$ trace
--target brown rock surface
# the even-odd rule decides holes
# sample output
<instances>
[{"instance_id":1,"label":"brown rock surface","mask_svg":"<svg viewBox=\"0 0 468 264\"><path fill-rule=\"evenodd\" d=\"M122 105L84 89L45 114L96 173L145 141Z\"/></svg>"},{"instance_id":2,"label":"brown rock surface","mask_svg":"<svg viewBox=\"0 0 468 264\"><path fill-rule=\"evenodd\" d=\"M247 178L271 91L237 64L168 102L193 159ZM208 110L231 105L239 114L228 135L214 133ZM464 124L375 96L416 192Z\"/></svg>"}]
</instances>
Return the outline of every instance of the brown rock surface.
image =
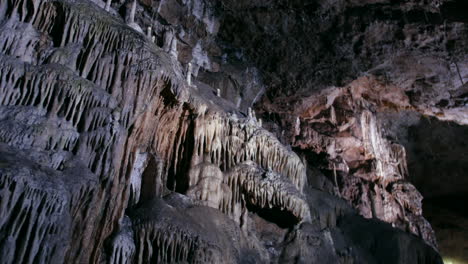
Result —
<instances>
[{"instance_id":1,"label":"brown rock surface","mask_svg":"<svg viewBox=\"0 0 468 264\"><path fill-rule=\"evenodd\" d=\"M0 3L0 258L3 263L442 263L431 227L422 215L422 196L411 183L405 148L391 138L393 124L384 115L406 111L466 125L466 89L467 75L466 51L459 46L467 44L466 19L455 10L460 2L442 1L435 3L387 1L245 1L163 0L159 1L41 0L6 0Z\"/></svg>"}]
</instances>

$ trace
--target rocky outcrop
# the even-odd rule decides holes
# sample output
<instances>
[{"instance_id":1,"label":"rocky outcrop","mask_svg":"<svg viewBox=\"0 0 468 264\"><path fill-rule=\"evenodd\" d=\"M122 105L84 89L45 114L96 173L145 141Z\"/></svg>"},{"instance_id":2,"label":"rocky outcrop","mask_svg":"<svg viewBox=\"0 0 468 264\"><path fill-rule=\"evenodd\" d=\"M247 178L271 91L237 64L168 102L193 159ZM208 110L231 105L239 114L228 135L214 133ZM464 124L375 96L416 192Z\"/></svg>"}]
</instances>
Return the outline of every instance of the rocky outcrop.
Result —
<instances>
[{"instance_id":1,"label":"rocky outcrop","mask_svg":"<svg viewBox=\"0 0 468 264\"><path fill-rule=\"evenodd\" d=\"M315 182L316 186L345 198L367 218L376 217L419 235L435 246L435 237L429 225L422 216L421 207L422 196L408 181L423 185L425 175L414 175L415 169L425 163L410 157L411 167L407 166L407 153L401 144L408 146L407 137L394 137L395 131L384 131L413 116L431 116L436 119L466 125L467 120L466 93L466 55L465 46L467 29L466 20L455 10L467 6L460 1L444 1L425 3L418 1L400 2L396 1L329 1L281 3L277 1L267 4L256 1L244 2L224 1L230 8L224 19L231 22L221 32L223 38L245 50L247 56L253 58L264 73L265 81L270 87L257 106L258 114L264 121L265 127L276 134L283 143L290 144L308 158L310 166L318 164L328 180ZM447 187L453 190L464 189L464 180L459 180L457 186Z\"/></svg>"},{"instance_id":2,"label":"rocky outcrop","mask_svg":"<svg viewBox=\"0 0 468 264\"><path fill-rule=\"evenodd\" d=\"M439 116L424 103L414 103L409 95L375 77L364 77L345 87L324 89L302 101L298 110L289 112L291 125L285 133L277 133L270 119L268 97L273 90L266 90L265 81L276 88L262 62L250 59L227 33L233 13L247 3L226 1L151 1L26 0L0 2L0 256L4 263L286 263L294 262L371 263L390 261L402 263L441 263L431 228L421 215L421 195L407 180L408 174L404 148L384 138L376 114L377 108L410 109ZM464 95L457 93L444 108L446 118L457 120L464 110L459 104ZM368 228L372 231L363 243L354 230ZM389 223L422 237L431 247L418 237L393 228ZM262 102L257 116L252 105ZM386 221L366 220L358 214ZM321 173L332 172L330 180ZM245 49L251 49L250 42L245 42ZM324 154L326 159L314 158Z\"/></svg>"},{"instance_id":3,"label":"rocky outcrop","mask_svg":"<svg viewBox=\"0 0 468 264\"><path fill-rule=\"evenodd\" d=\"M334 185L332 192L346 199L367 218L378 218L422 237L436 247L435 236L430 226L422 215L422 197L413 185L408 182L408 171L405 148L384 138L381 132L381 126L377 119L375 112L380 108L401 109L411 108L408 98L395 87L383 85L373 78L362 78L343 88L334 88L326 90L303 101L303 107L296 120L296 128L292 145L303 151L313 151L318 155L325 154L321 161L321 169L329 174L329 179Z\"/></svg>"}]
</instances>

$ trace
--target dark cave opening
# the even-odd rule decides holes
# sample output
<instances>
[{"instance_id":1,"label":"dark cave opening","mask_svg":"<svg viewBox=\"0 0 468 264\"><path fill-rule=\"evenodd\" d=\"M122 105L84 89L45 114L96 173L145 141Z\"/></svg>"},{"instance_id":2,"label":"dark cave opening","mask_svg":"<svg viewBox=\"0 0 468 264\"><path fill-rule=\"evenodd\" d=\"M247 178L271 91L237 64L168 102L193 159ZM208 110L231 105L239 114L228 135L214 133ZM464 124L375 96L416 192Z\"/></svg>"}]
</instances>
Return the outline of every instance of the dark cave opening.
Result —
<instances>
[{"instance_id":1,"label":"dark cave opening","mask_svg":"<svg viewBox=\"0 0 468 264\"><path fill-rule=\"evenodd\" d=\"M172 92L170 83L169 83L167 84L166 84L165 88L161 90L160 95L163 99L164 104L169 107L175 107L173 106L177 105L178 101L174 93Z\"/></svg>"},{"instance_id":2,"label":"dark cave opening","mask_svg":"<svg viewBox=\"0 0 468 264\"><path fill-rule=\"evenodd\" d=\"M460 194L448 195L424 199L423 204L423 212L424 216L430 223L436 234L437 241L439 250L447 264L464 264L468 263L468 212L466 204L468 200L468 194Z\"/></svg>"},{"instance_id":3,"label":"dark cave opening","mask_svg":"<svg viewBox=\"0 0 468 264\"><path fill-rule=\"evenodd\" d=\"M457 0L453 1L450 1L443 4L440 9L444 17L452 21L463 22L468 22L468 15L467 17L466 12L468 9L468 1L464 0Z\"/></svg>"},{"instance_id":4,"label":"dark cave opening","mask_svg":"<svg viewBox=\"0 0 468 264\"><path fill-rule=\"evenodd\" d=\"M162 167L157 165L162 161L159 161L151 154L147 166L142 175L141 192L140 197L140 201L146 201L154 198L160 194L156 191L159 191L158 185L161 184L161 179L157 176L162 174Z\"/></svg>"},{"instance_id":5,"label":"dark cave opening","mask_svg":"<svg viewBox=\"0 0 468 264\"><path fill-rule=\"evenodd\" d=\"M384 117L384 126L391 140L403 144L406 150L409 174L409 179L421 193L424 197L423 204L423 215L429 221L435 232L440 252L447 263L468 263L468 212L466 204L468 197L468 180L467 176L468 166L468 127L457 124L453 122L441 121L435 118L420 116L413 113L405 112ZM391 121L393 125L389 125Z\"/></svg>"},{"instance_id":6,"label":"dark cave opening","mask_svg":"<svg viewBox=\"0 0 468 264\"><path fill-rule=\"evenodd\" d=\"M451 122L440 121L434 118L428 118L422 117L417 124L413 125L408 128L407 141L404 145L407 151L408 167L411 180L422 194L425 198L442 197L468 193L468 179L465 174L468 170L468 127Z\"/></svg>"},{"instance_id":7,"label":"dark cave opening","mask_svg":"<svg viewBox=\"0 0 468 264\"><path fill-rule=\"evenodd\" d=\"M179 193L186 193L189 187L189 179L188 175L190 168L190 161L193 154L195 150L195 141L194 137L195 129L195 124L191 118L193 115L193 110L186 104L184 104L184 113L179 118L179 128L176 137L180 138L183 133L183 129L182 123L186 121L186 120L190 120L190 124L187 126L185 139L177 148L177 144L174 145L174 152L179 153L180 157L178 162L172 162L169 168L167 180L167 187L171 190L175 191Z\"/></svg>"},{"instance_id":8,"label":"dark cave opening","mask_svg":"<svg viewBox=\"0 0 468 264\"><path fill-rule=\"evenodd\" d=\"M292 227L299 223L299 219L290 212L276 207L270 208L260 208L257 206L248 203L247 208L248 210L256 214L265 220L274 223L279 227L284 229Z\"/></svg>"}]
</instances>

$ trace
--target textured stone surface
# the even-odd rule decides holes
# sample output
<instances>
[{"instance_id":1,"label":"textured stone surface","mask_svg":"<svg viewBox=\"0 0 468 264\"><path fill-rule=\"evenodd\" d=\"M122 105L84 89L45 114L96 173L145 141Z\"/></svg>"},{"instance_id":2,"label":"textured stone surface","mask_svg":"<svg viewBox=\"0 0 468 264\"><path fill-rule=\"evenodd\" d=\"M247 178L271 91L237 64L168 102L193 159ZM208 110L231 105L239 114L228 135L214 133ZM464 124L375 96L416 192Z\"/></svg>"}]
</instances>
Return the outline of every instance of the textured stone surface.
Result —
<instances>
[{"instance_id":1,"label":"textured stone surface","mask_svg":"<svg viewBox=\"0 0 468 264\"><path fill-rule=\"evenodd\" d=\"M391 126L381 113L404 110L466 125L466 51L459 47L468 40L464 17L456 12L459 2L422 3L418 2L376 1L222 1L182 0L141 1L57 0L0 0L0 250L1 263L373 263L441 263L432 229L422 215L421 195L410 182L405 150L381 128Z\"/></svg>"}]
</instances>

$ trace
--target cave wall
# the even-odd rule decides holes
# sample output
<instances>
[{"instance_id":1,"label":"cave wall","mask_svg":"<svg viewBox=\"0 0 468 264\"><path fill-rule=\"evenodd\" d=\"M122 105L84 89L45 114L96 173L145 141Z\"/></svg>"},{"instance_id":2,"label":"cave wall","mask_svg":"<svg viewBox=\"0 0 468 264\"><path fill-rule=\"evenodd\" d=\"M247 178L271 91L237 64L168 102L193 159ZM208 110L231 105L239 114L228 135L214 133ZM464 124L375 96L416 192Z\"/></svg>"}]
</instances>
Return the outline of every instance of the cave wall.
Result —
<instances>
[{"instance_id":1,"label":"cave wall","mask_svg":"<svg viewBox=\"0 0 468 264\"><path fill-rule=\"evenodd\" d=\"M418 189L425 198L434 198L439 196L462 195L468 192L468 187L467 180L465 176L467 160L465 153L468 153L468 148L466 136L468 132L466 127L453 122L440 121L435 118L425 117L413 112L405 111L399 113L381 113L380 115L383 122L383 128L387 137L405 146L408 161L409 179Z\"/></svg>"},{"instance_id":2,"label":"cave wall","mask_svg":"<svg viewBox=\"0 0 468 264\"><path fill-rule=\"evenodd\" d=\"M405 149L395 141L385 138L378 112L408 110L466 125L464 101L465 55L458 47L464 40L466 25L451 5L434 6L412 1L408 4L369 1L365 3L318 1L308 5L298 1L286 2L171 0L154 1L22 0L1 0L0 5L0 207L0 255L3 263L294 263L441 263L433 231L422 215L420 194L410 182ZM402 49L402 57L418 56L422 48L403 48L404 40L395 41L391 50L382 44L388 32L376 32L383 19L392 33L402 26L410 33L421 27L422 16L404 26L397 23L403 16L390 19L378 12L398 11L447 15L444 34L439 32L442 22L430 15L427 39L435 35L454 45L442 50L428 51L428 66L406 72L399 62L413 69L413 59L388 61L390 77L382 78L378 67L352 82L365 69L387 58L395 49ZM350 52L347 42L353 33L347 22L356 20L354 26L363 30L355 51L368 44L370 56ZM435 81L437 96L433 96L416 82L434 81L434 76L446 77ZM452 56L445 66L431 70L441 52ZM364 241L355 229L371 229ZM369 17L379 20L373 26L362 28ZM369 9L364 17L356 15ZM339 40L328 39L335 34ZM401 83L407 77L413 81Z\"/></svg>"}]
</instances>

